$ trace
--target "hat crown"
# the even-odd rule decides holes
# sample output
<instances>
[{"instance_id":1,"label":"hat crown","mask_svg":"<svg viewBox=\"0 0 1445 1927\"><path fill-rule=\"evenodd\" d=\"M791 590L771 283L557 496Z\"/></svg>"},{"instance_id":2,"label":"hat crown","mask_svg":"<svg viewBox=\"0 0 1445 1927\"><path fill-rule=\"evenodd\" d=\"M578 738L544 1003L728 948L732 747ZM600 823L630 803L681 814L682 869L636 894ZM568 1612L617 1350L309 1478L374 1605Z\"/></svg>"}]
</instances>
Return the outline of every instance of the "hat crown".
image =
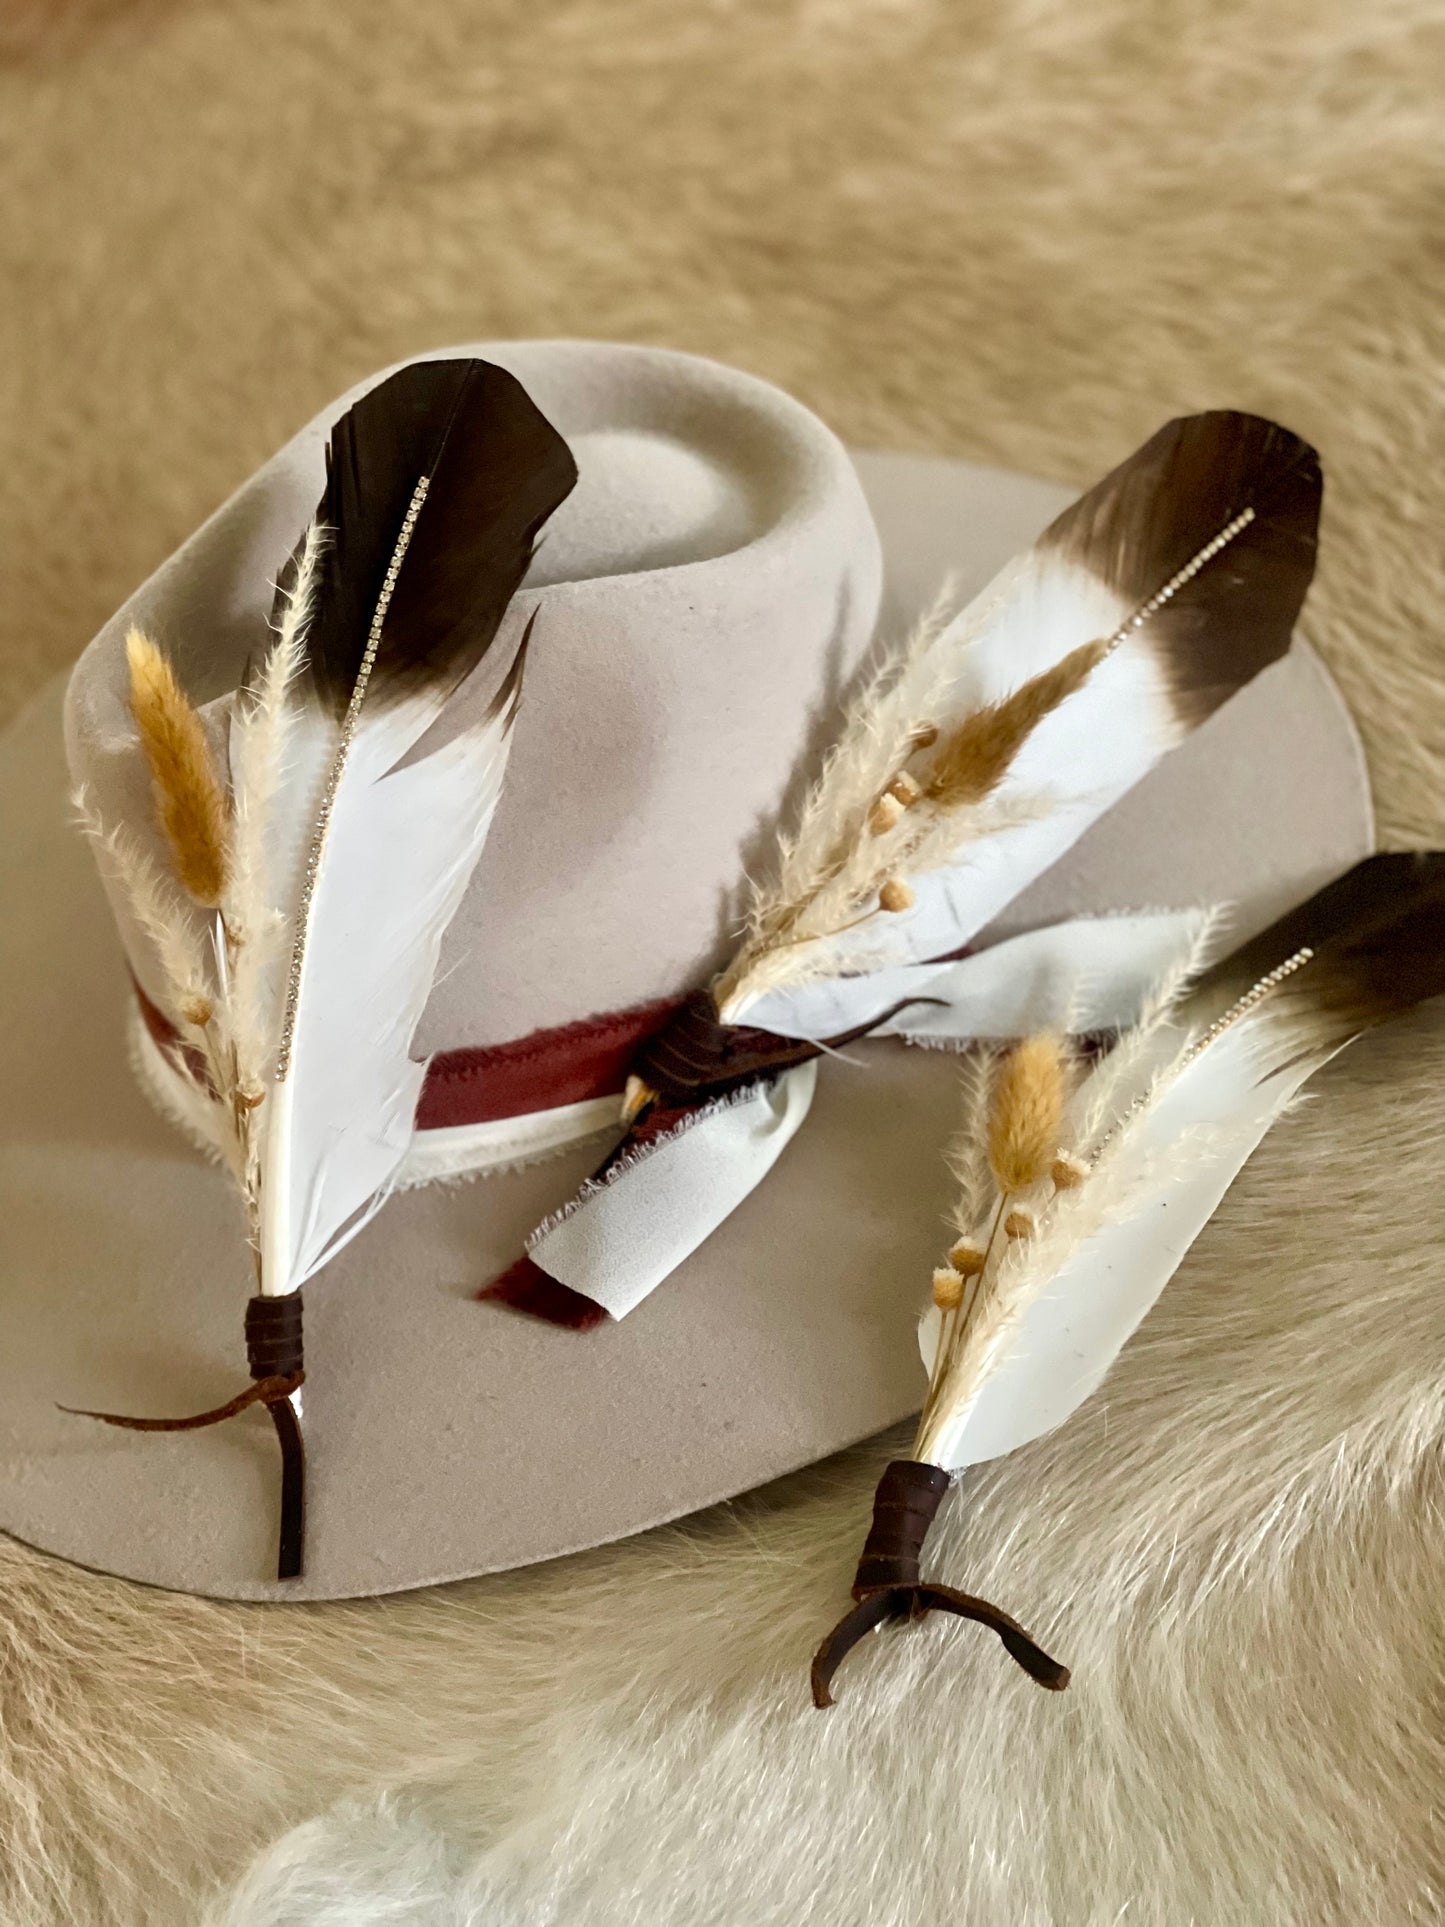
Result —
<instances>
[{"instance_id":1,"label":"hat crown","mask_svg":"<svg viewBox=\"0 0 1445 1927\"><path fill-rule=\"evenodd\" d=\"M580 341L466 346L513 373L573 448L580 483L548 527L504 628L536 621L505 791L483 856L450 931L417 1042L420 1052L492 1043L684 990L702 981L727 953L744 878L797 778L835 726L838 703L874 633L882 577L878 538L852 463L836 437L804 407L765 382L699 358L656 349ZM251 478L100 632L75 669L66 706L70 767L107 819L152 836L147 780L126 700L124 634L137 623L164 645L197 701L225 695L265 637L275 577L321 494L329 427L384 371L329 407ZM123 904L112 899L123 941L141 986L152 989L155 967ZM462 727L487 703L490 682L458 692L449 726Z\"/></svg>"}]
</instances>

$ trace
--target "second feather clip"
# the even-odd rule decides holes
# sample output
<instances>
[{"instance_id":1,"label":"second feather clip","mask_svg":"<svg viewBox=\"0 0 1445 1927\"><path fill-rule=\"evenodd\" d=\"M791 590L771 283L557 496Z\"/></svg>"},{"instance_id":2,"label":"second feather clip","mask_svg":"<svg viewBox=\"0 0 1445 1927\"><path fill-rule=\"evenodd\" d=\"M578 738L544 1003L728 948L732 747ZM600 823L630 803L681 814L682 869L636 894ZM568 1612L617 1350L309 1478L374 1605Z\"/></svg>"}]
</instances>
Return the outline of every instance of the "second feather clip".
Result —
<instances>
[{"instance_id":1,"label":"second feather clip","mask_svg":"<svg viewBox=\"0 0 1445 1927\"><path fill-rule=\"evenodd\" d=\"M929 1385L912 1455L885 1468L853 1588L854 1605L818 1649L811 1672L815 1704L830 1706L834 1674L859 1637L889 1621L943 1611L987 1625L1038 1684L1060 1690L1070 1675L999 1606L920 1576L924 1542L952 1480L967 1468L1000 1457L1059 1426L1096 1390L1254 1150L1308 1079L1356 1036L1445 992L1445 853L1373 856L1201 976L1187 963L1160 985L1142 1020L1091 1068L1046 1035L974 1061L967 1080L964 1123L949 1155L958 1183L954 1245L935 1275L919 1338Z\"/></svg>"}]
</instances>

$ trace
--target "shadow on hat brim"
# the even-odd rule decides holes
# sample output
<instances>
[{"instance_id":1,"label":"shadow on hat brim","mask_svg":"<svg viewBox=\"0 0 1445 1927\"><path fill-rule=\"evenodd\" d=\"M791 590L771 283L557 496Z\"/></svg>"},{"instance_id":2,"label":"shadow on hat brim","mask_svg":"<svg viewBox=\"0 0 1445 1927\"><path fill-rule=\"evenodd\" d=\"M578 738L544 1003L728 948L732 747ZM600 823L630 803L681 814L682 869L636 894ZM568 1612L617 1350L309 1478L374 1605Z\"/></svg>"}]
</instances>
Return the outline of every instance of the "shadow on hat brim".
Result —
<instances>
[{"instance_id":1,"label":"shadow on hat brim","mask_svg":"<svg viewBox=\"0 0 1445 1927\"><path fill-rule=\"evenodd\" d=\"M540 1561L634 1533L726 1498L834 1452L912 1414L922 1397L914 1314L940 1247L949 1188L940 1153L957 1120L957 1065L947 1054L876 1043L822 1067L813 1113L769 1179L681 1270L626 1320L581 1337L475 1301L476 1289L511 1264L532 1227L571 1193L596 1161L592 1146L511 1175L400 1195L307 1292L307 1429L311 1466L307 1573L298 1581L274 1582L275 1443L263 1412L206 1432L137 1437L62 1414L59 1404L159 1415L197 1410L228 1396L242 1379L237 1332L252 1278L230 1186L146 1106L126 1063L127 976L90 855L70 825L57 683L0 737L0 1090L0 1527L47 1552L143 1582L216 1597L314 1599L376 1595ZM1299 643L1093 829L1076 851L1013 906L1000 930L1083 912L1230 900L1245 936L1370 851L1374 836L1363 754L1337 690ZM969 594L1067 502L1066 490L934 458L859 457L888 562L886 624L901 624L954 572Z\"/></svg>"}]
</instances>

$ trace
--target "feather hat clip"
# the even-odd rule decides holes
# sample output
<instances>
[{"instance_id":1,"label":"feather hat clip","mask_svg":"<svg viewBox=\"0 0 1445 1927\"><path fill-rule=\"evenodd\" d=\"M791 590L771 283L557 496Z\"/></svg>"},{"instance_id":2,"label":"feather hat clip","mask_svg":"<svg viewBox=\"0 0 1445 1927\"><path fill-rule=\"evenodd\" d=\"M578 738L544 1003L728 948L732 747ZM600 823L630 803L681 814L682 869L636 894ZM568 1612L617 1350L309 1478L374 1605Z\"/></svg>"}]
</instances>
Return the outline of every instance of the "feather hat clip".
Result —
<instances>
[{"instance_id":1,"label":"feather hat clip","mask_svg":"<svg viewBox=\"0 0 1445 1927\"><path fill-rule=\"evenodd\" d=\"M1069 1676L1012 1618L988 1602L920 1578L920 1557L928 1531L951 1481L967 1468L1002 1456L1061 1425L1096 1389L1259 1143L1309 1078L1358 1035L1445 993L1445 853L1371 857L1197 979L1190 959L1158 986L1147 1013L1092 1070L1080 1076L1056 1037L1039 1036L973 1065L964 1123L949 1159L960 1186L953 1224L958 1238L935 1277L920 1337L929 1386L911 1458L890 1463L878 1487L871 1530L853 1583L855 1605L819 1648L811 1671L815 1704L829 1706L834 1672L861 1635L888 1621L941 1610L986 1624L1037 1683L1058 1690Z\"/></svg>"},{"instance_id":2,"label":"feather hat clip","mask_svg":"<svg viewBox=\"0 0 1445 1927\"><path fill-rule=\"evenodd\" d=\"M934 613L879 673L844 727L777 858L773 879L755 890L741 947L707 990L698 992L635 1057L624 1098L625 1137L575 1200L533 1232L526 1256L483 1295L581 1330L626 1313L708 1236L766 1174L808 1114L816 1058L863 1038L893 1035L944 1043L1017 1031L1024 977L1067 983L1080 1029L1110 1028L1129 1018L1142 971L1194 937L1193 916L1080 921L1033 933L1006 957L969 952L976 935L1190 733L1285 651L1313 572L1322 479L1314 450L1283 428L1247 414L1216 412L1171 422L1064 514L957 616Z\"/></svg>"},{"instance_id":3,"label":"feather hat clip","mask_svg":"<svg viewBox=\"0 0 1445 1927\"><path fill-rule=\"evenodd\" d=\"M128 640L132 712L149 768L171 874L163 874L81 797L84 820L154 943L168 993L157 1022L198 1137L216 1144L243 1200L257 1284L244 1319L252 1386L216 1409L179 1420L86 1413L127 1429L170 1431L201 1428L262 1402L277 1427L283 1470L278 1576L302 1571L304 1510L302 1289L382 1208L408 1148L427 1065L410 1054L446 931L484 846L502 785L520 693L526 639L496 677L496 693L480 719L457 733L433 735L458 687L487 657L542 527L577 478L568 448L509 373L476 360L416 363L373 389L337 422L328 446L326 493L280 579L270 641L220 718L196 711L157 645L137 629Z\"/></svg>"}]
</instances>

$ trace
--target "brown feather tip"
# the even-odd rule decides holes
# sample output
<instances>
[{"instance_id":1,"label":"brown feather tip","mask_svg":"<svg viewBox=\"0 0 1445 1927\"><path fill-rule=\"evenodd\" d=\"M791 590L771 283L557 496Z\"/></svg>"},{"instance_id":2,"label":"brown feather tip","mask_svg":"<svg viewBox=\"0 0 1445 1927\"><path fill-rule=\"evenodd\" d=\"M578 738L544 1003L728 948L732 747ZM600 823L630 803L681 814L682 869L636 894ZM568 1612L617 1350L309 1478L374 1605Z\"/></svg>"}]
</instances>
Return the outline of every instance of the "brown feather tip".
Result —
<instances>
[{"instance_id":1,"label":"brown feather tip","mask_svg":"<svg viewBox=\"0 0 1445 1927\"><path fill-rule=\"evenodd\" d=\"M1201 1033L1220 1021L1239 1001L1274 979L1269 1003L1318 1031L1318 1046L1324 1049L1445 993L1445 852L1382 853L1364 860L1204 974L1180 1011L1180 1019Z\"/></svg>"},{"instance_id":2,"label":"brown feather tip","mask_svg":"<svg viewBox=\"0 0 1445 1927\"><path fill-rule=\"evenodd\" d=\"M1088 570L1111 588L1145 629L1150 645L1161 656L1176 711L1183 725L1194 726L1287 649L1314 570L1322 483L1318 456L1306 442L1269 420L1233 411L1213 411L1170 422L1052 524L1038 545Z\"/></svg>"},{"instance_id":3,"label":"brown feather tip","mask_svg":"<svg viewBox=\"0 0 1445 1927\"><path fill-rule=\"evenodd\" d=\"M386 594L385 647L377 657L368 700L381 703L420 684L455 688L485 655L531 560L538 532L575 485L577 469L567 445L510 373L478 359L415 362L375 385L334 426L329 446L327 487L316 515L331 533L318 565L316 607L307 642L310 671L324 699L340 714L350 700L378 602ZM404 523L412 530L405 563L394 569L392 558ZM414 492L426 479L425 507L414 509Z\"/></svg>"}]
</instances>

